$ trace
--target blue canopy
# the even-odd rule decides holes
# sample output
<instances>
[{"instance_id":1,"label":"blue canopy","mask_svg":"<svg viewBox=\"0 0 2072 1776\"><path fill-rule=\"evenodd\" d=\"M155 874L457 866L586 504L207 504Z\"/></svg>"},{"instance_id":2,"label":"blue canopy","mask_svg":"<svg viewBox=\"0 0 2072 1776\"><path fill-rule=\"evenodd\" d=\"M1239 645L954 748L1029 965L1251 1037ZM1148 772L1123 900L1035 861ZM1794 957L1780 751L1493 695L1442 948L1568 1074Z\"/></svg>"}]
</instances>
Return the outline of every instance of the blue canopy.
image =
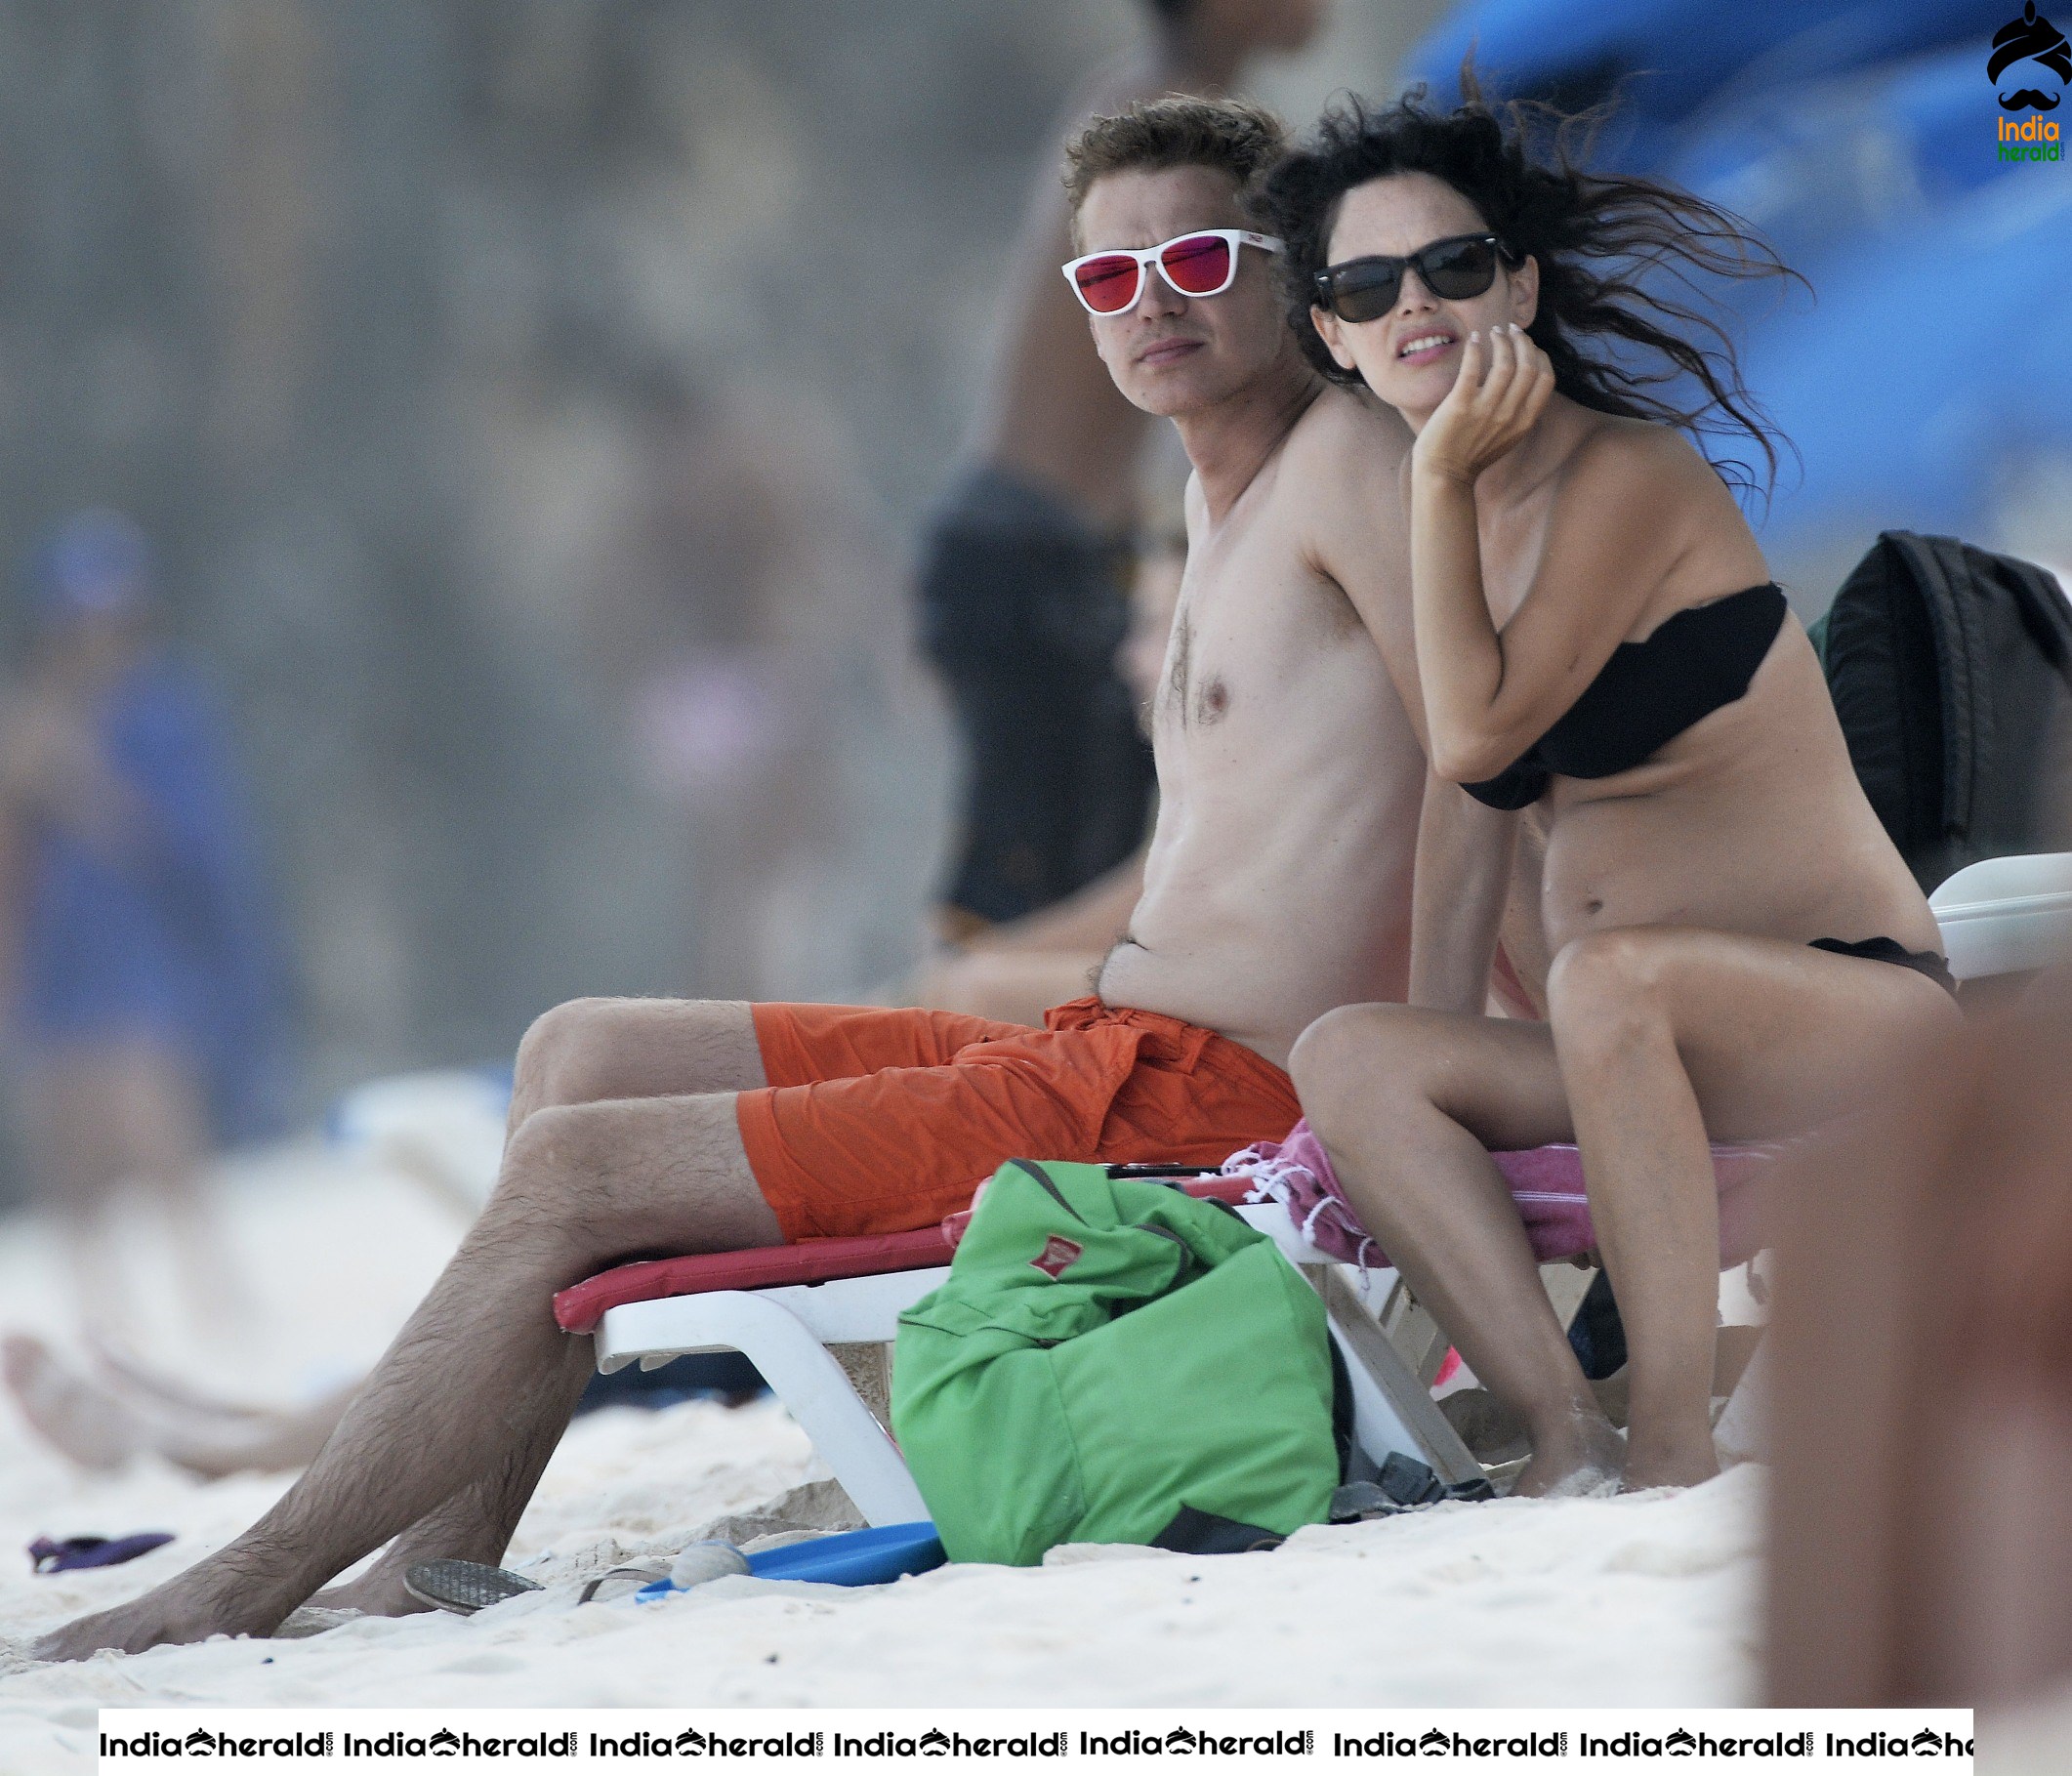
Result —
<instances>
[{"instance_id":1,"label":"blue canopy","mask_svg":"<svg viewBox=\"0 0 2072 1776\"><path fill-rule=\"evenodd\" d=\"M2072 188L2060 181L2009 179L1962 205L1882 237L1856 239L1815 273L1819 302L1808 311L1782 314L1756 329L1742 355L1747 382L1803 457L1803 483L1786 467L1764 528L1770 539L1842 521L1962 532L1980 528L2003 470L2043 452L2072 449Z\"/></svg>"},{"instance_id":2,"label":"blue canopy","mask_svg":"<svg viewBox=\"0 0 2072 1776\"><path fill-rule=\"evenodd\" d=\"M1456 96L1458 67L1471 46L1486 89L1503 97L1535 97L1577 108L1609 95L1626 76L1622 108L1633 124L1616 151L1630 165L1651 165L1670 144L1665 127L1690 116L1704 105L1897 59L1917 57L1961 41L1978 40L1974 79L1985 86L1985 45L2010 15L2010 0L1751 0L1730 7L1704 0L1476 0L1452 12L1410 55L1406 73L1448 100Z\"/></svg>"},{"instance_id":3,"label":"blue canopy","mask_svg":"<svg viewBox=\"0 0 2072 1776\"><path fill-rule=\"evenodd\" d=\"M1995 154L1996 104L1987 69L1992 35L2021 10L2014 0L1761 0L1726 8L1707 0L1478 0L1456 10L1413 54L1409 72L1450 99L1461 59L1472 43L1485 90L1579 107L1607 96L1624 76L1622 121L1601 146L1600 163L1653 171L1749 219L1814 286L1818 302L1779 297L1769 281L1715 291L1733 311L1746 382L1803 458L1803 476L1787 457L1762 524L1770 542L1845 523L1977 532L2008 466L2072 440L2072 188L2054 167L2006 166Z\"/></svg>"},{"instance_id":4,"label":"blue canopy","mask_svg":"<svg viewBox=\"0 0 2072 1776\"><path fill-rule=\"evenodd\" d=\"M1663 171L1669 179L1748 218L1813 285L1816 303L1798 292L1780 303L1772 286L1744 286L1721 293L1740 315L1747 382L1803 457L1803 481L1786 466L1764 527L1772 538L1842 521L1965 530L1985 522L1997 478L2010 458L2072 442L2072 368L2062 343L2072 338L2072 190L2042 168L2000 163L1989 122L1997 114L1984 75L1985 38L1927 57L1750 98L1690 134Z\"/></svg>"},{"instance_id":5,"label":"blue canopy","mask_svg":"<svg viewBox=\"0 0 2072 1776\"><path fill-rule=\"evenodd\" d=\"M1750 220L1791 264L1820 256L1847 233L1914 225L1924 214L2010 173L1996 155L1991 120L1997 114L1982 75L1986 45L1982 41L1840 79L1790 87L1756 96L1690 133L1667 160L1662 176Z\"/></svg>"}]
</instances>

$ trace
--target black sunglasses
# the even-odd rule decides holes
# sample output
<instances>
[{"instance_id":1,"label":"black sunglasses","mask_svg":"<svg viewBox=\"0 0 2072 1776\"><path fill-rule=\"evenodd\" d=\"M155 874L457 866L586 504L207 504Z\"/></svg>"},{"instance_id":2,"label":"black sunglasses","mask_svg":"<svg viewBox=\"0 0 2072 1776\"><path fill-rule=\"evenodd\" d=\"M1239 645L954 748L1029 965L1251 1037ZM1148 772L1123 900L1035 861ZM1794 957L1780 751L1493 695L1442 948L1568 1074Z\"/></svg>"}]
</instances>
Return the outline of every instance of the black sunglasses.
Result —
<instances>
[{"instance_id":1,"label":"black sunglasses","mask_svg":"<svg viewBox=\"0 0 2072 1776\"><path fill-rule=\"evenodd\" d=\"M1406 256L1366 256L1330 267L1313 275L1316 304L1347 322L1366 322L1387 313L1398 300L1406 268L1415 268L1422 283L1433 296L1447 300L1463 300L1481 295L1492 286L1499 259L1512 266L1521 263L1495 232L1441 238Z\"/></svg>"}]
</instances>

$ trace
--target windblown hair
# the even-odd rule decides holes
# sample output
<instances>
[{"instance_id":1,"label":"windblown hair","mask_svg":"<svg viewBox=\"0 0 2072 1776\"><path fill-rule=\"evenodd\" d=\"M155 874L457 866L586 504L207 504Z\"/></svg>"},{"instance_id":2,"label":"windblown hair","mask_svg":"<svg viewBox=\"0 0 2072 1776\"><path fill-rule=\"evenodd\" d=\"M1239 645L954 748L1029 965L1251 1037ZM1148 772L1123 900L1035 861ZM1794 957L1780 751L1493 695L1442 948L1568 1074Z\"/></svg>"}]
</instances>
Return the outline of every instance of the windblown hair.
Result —
<instances>
[{"instance_id":1,"label":"windblown hair","mask_svg":"<svg viewBox=\"0 0 2072 1776\"><path fill-rule=\"evenodd\" d=\"M1311 321L1315 273L1323 269L1343 198L1353 187L1392 174L1425 173L1440 179L1467 199L1507 247L1509 264L1530 255L1539 265L1539 297L1529 335L1551 359L1557 392L1593 410L1672 425L1698 434L1745 434L1763 453L1763 487L1774 483L1780 438L1742 381L1732 341L1719 321L1660 287L1669 278L1702 299L1694 274L1730 278L1777 277L1804 281L1729 212L1677 187L1640 178L1588 173L1577 165L1605 115L1600 109L1570 117L1544 105L1517 102L1495 108L1483 99L1471 65L1460 75L1466 103L1451 111L1430 104L1421 86L1387 107L1350 98L1327 111L1312 135L1269 171L1255 205L1262 227L1286 241L1281 272L1290 321L1308 360L1329 380L1347 385L1362 380L1334 360ZM1715 467L1731 486L1757 487L1753 465L1714 456ZM1654 392L1688 377L1707 397L1688 407ZM1544 163L1533 150L1543 141L1549 150ZM1599 341L1625 350L1591 351Z\"/></svg>"},{"instance_id":2,"label":"windblown hair","mask_svg":"<svg viewBox=\"0 0 2072 1776\"><path fill-rule=\"evenodd\" d=\"M1075 221L1092 186L1102 177L1126 171L1160 171L1182 166L1202 166L1227 173L1238 186L1240 203L1249 211L1264 176L1287 148L1284 127L1272 112L1246 101L1171 96L1153 101L1138 101L1118 115L1094 119L1067 146L1064 185Z\"/></svg>"}]
</instances>

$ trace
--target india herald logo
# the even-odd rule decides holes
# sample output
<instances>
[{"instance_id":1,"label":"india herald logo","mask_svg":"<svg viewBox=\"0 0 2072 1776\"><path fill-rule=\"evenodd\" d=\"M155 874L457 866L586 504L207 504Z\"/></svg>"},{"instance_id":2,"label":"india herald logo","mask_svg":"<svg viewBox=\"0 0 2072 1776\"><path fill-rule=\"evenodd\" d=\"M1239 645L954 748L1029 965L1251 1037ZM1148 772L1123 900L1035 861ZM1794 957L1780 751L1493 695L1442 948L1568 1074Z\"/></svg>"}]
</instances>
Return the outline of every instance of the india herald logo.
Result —
<instances>
[{"instance_id":1,"label":"india herald logo","mask_svg":"<svg viewBox=\"0 0 2072 1776\"><path fill-rule=\"evenodd\" d=\"M1995 35L1986 70L2002 108L2010 112L2032 107L2041 112L2056 109L2065 86L2072 83L2072 48L2063 32L2038 12L2033 0L2029 0L2020 19L2010 21Z\"/></svg>"},{"instance_id":2,"label":"india herald logo","mask_svg":"<svg viewBox=\"0 0 2072 1776\"><path fill-rule=\"evenodd\" d=\"M1083 1246L1058 1235L1052 1235L1047 1240L1040 1254L1029 1261L1032 1266L1056 1281L1066 1268L1083 1255Z\"/></svg>"}]
</instances>

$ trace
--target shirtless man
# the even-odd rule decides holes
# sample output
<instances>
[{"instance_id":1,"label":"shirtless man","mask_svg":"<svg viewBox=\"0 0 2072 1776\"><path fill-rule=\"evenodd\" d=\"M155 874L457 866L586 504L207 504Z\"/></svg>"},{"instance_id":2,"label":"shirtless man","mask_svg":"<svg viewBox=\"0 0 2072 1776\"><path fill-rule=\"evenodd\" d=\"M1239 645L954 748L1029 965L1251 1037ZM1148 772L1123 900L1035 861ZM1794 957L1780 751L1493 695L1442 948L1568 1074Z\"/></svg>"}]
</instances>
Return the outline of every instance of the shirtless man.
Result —
<instances>
[{"instance_id":1,"label":"shirtless man","mask_svg":"<svg viewBox=\"0 0 2072 1776\"><path fill-rule=\"evenodd\" d=\"M968 760L961 826L940 911L941 935L954 941L1051 905L1108 871L1126 895L1135 872L1115 869L1141 848L1153 769L1113 659L1127 621L1125 590L1138 513L1139 464L1153 418L1123 395L1088 344L1082 311L1054 269L1065 256L1071 218L1047 154L1015 243L1015 268L965 468L936 514L921 569L920 596L926 643L951 693ZM1326 0L1146 0L1154 30L1146 48L1099 69L1067 103L1060 144L1090 119L1167 93L1222 94L1258 54L1300 50L1317 31ZM1111 942L1127 903L1103 924L1098 943Z\"/></svg>"},{"instance_id":2,"label":"shirtless man","mask_svg":"<svg viewBox=\"0 0 2072 1776\"><path fill-rule=\"evenodd\" d=\"M927 1011L607 1000L576 1001L543 1016L522 1043L502 1178L482 1216L307 1472L253 1530L141 1599L59 1631L37 1648L45 1658L272 1629L321 1584L392 1537L382 1560L323 1602L390 1614L413 1608L401 1582L410 1564L443 1556L496 1562L586 1381L592 1347L559 1333L546 1307L551 1294L637 1250L711 1251L926 1224L968 1202L974 1184L1010 1156L1216 1163L1254 1139L1284 1135L1299 1113L1282 1065L1302 1029L1333 1006L1403 996L1412 854L1426 765L1368 627L1368 613L1408 604L1396 481L1409 431L1363 392L1329 387L1304 360L1275 297L1268 247L1234 242L1248 223L1241 198L1281 146L1271 116L1236 103L1170 99L1093 125L1071 150L1079 246L1159 259L1199 288L1206 268L1183 238L1221 229L1233 261L1227 287L1196 298L1133 261L1091 323L1102 358L1133 402L1175 420L1196 473L1189 498L1190 558L1153 722L1163 795L1142 898L1093 997L1053 1011L1047 1032Z\"/></svg>"}]
</instances>

